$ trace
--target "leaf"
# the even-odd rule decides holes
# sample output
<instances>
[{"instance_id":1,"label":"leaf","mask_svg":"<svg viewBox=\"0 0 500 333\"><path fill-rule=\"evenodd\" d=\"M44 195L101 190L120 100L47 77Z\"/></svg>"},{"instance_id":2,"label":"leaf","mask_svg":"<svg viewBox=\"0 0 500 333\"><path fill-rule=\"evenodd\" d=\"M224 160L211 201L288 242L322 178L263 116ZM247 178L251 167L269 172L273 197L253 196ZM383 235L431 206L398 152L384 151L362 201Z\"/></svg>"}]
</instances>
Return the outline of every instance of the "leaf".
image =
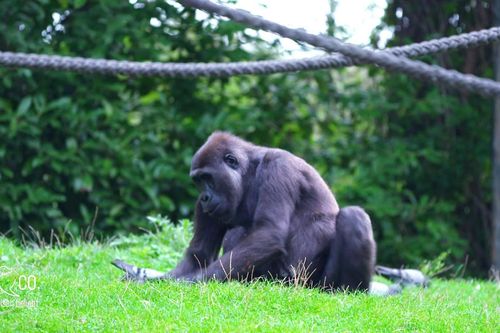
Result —
<instances>
[{"instance_id":1,"label":"leaf","mask_svg":"<svg viewBox=\"0 0 500 333\"><path fill-rule=\"evenodd\" d=\"M20 103L17 109L16 113L19 115L23 115L27 112L30 107L32 102L32 97L30 96L26 96L28 97L23 98Z\"/></svg>"},{"instance_id":2,"label":"leaf","mask_svg":"<svg viewBox=\"0 0 500 333\"><path fill-rule=\"evenodd\" d=\"M142 105L148 105L153 103L159 100L160 98L160 93L157 91L152 91L146 95L141 97L139 100Z\"/></svg>"},{"instance_id":3,"label":"leaf","mask_svg":"<svg viewBox=\"0 0 500 333\"><path fill-rule=\"evenodd\" d=\"M69 107L71 104L71 99L68 97L62 97L51 102L47 105L47 109L49 110L56 109L60 109Z\"/></svg>"}]
</instances>

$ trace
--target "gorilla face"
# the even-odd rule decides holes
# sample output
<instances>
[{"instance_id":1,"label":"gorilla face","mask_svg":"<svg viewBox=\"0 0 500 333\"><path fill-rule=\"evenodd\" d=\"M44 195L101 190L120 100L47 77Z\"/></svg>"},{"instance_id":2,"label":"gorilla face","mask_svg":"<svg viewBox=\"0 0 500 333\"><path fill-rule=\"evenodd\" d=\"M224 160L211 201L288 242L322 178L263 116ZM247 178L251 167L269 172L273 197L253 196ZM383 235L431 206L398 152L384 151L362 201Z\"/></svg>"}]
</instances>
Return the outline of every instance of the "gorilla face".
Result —
<instances>
[{"instance_id":1,"label":"gorilla face","mask_svg":"<svg viewBox=\"0 0 500 333\"><path fill-rule=\"evenodd\" d=\"M231 222L242 199L243 191L243 179L244 173L248 159L245 155L243 147L234 144L235 138L231 137L219 136L209 139L206 144L201 147L194 156L192 162L190 175L197 187L200 193L198 201L203 213L207 214L224 222Z\"/></svg>"}]
</instances>

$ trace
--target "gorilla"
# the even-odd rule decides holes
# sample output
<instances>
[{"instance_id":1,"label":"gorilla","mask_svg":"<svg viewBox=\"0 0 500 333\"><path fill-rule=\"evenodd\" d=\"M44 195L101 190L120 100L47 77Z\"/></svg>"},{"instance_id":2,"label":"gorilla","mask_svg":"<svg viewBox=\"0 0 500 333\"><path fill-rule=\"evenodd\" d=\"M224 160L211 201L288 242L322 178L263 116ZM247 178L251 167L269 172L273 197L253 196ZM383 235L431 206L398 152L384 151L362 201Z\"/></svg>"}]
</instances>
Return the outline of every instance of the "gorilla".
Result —
<instances>
[{"instance_id":1,"label":"gorilla","mask_svg":"<svg viewBox=\"0 0 500 333\"><path fill-rule=\"evenodd\" d=\"M173 278L195 281L211 279L221 280L263 277L286 279L294 279L298 273L307 278L309 285L332 289L367 290L374 270L376 253L376 248L369 216L359 207L347 207L340 209L334 196L317 171L302 159L284 150L257 146L228 133L215 132L195 154L192 161L190 175L200 193L195 210L194 235L182 261L168 274ZM221 245L224 253L219 257Z\"/></svg>"},{"instance_id":2,"label":"gorilla","mask_svg":"<svg viewBox=\"0 0 500 333\"><path fill-rule=\"evenodd\" d=\"M376 248L370 218L362 208L355 206L340 208L332 192L316 170L304 160L285 150L258 146L226 132L214 132L193 156L190 174L200 193L195 207L194 234L182 260L172 271L162 274L152 270L140 269L116 259L114 264L127 272L129 279L140 281L157 278L172 279L195 282L213 279L223 281L232 279L243 280L258 278L269 278L293 282L299 278L306 286L317 287L327 290L368 290L375 266Z\"/></svg>"}]
</instances>

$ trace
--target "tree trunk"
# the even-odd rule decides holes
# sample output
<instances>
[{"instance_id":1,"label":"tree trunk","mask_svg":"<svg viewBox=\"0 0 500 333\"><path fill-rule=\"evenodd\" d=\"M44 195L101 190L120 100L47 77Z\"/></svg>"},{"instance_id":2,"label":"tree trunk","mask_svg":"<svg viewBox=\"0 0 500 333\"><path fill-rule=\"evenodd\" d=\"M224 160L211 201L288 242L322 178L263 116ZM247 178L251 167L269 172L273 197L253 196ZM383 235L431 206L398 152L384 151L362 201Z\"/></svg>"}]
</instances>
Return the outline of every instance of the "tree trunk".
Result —
<instances>
[{"instance_id":1,"label":"tree trunk","mask_svg":"<svg viewBox=\"0 0 500 333\"><path fill-rule=\"evenodd\" d=\"M500 96L496 96L494 104L494 131L493 146L494 150L493 163L493 219L492 248L492 267L496 272L500 272ZM494 44L493 56L495 75L496 80L500 82L500 41ZM493 26L500 26L500 0L493 0Z\"/></svg>"}]
</instances>

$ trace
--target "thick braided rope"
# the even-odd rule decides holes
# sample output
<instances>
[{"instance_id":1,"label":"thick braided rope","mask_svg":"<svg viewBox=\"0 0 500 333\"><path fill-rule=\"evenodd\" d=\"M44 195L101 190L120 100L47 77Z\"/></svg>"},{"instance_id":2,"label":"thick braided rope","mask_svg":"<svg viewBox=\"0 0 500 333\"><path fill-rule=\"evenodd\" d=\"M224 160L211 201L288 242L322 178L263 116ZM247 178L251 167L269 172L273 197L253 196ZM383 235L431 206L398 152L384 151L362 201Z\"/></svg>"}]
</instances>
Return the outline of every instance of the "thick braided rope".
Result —
<instances>
[{"instance_id":1,"label":"thick braided rope","mask_svg":"<svg viewBox=\"0 0 500 333\"><path fill-rule=\"evenodd\" d=\"M485 96L500 95L500 83L487 79L481 78L471 75L463 74L453 70L447 70L440 67L426 64L418 61L414 61L385 52L378 52L371 50L362 48L342 42L336 38L310 34L302 30L296 29L292 29L287 27L251 14L245 11L230 8L204 0L178 0L181 4L206 11L210 13L229 18L234 21L245 24L255 29L259 29L279 34L281 36L297 41L302 41L314 46L319 47L331 52L338 52L346 56L362 61L372 63L391 70L398 71L420 78L429 80L433 82L438 82L461 90L475 92Z\"/></svg>"},{"instance_id":2,"label":"thick braided rope","mask_svg":"<svg viewBox=\"0 0 500 333\"><path fill-rule=\"evenodd\" d=\"M264 74L328 68L355 65L370 62L351 58L339 54L295 60L275 60L244 62L220 63L173 63L139 62L81 58L5 52L0 52L0 65L15 67L41 68L110 74L179 77L208 76L224 76L248 74ZM416 56L443 51L448 49L478 45L500 40L500 27L470 33L413 44L406 46L386 49L383 52L405 57ZM493 93L490 86L492 82L498 86L494 81L482 79L469 75L464 75L453 71L451 76L458 75L460 79L467 78L464 82L449 82L449 84L458 88L468 90L474 90L479 80L479 92L486 95L496 94L498 87L494 87ZM448 78L438 77L439 82ZM442 69L436 66L427 66L433 68ZM383 53L380 51L370 51L372 52Z\"/></svg>"},{"instance_id":3,"label":"thick braided rope","mask_svg":"<svg viewBox=\"0 0 500 333\"><path fill-rule=\"evenodd\" d=\"M357 61L339 54L292 60L274 60L239 62L221 63L172 63L123 61L50 55L44 55L8 52L0 52L0 65L11 67L19 67L73 71L93 73L134 75L141 76L186 77L206 76L217 77L251 74L268 74L282 72L290 72L331 68L362 64L366 62ZM500 27L487 29L408 45L400 47L388 48L383 51L396 55L410 57L434 53L456 48L476 46L500 40Z\"/></svg>"}]
</instances>

